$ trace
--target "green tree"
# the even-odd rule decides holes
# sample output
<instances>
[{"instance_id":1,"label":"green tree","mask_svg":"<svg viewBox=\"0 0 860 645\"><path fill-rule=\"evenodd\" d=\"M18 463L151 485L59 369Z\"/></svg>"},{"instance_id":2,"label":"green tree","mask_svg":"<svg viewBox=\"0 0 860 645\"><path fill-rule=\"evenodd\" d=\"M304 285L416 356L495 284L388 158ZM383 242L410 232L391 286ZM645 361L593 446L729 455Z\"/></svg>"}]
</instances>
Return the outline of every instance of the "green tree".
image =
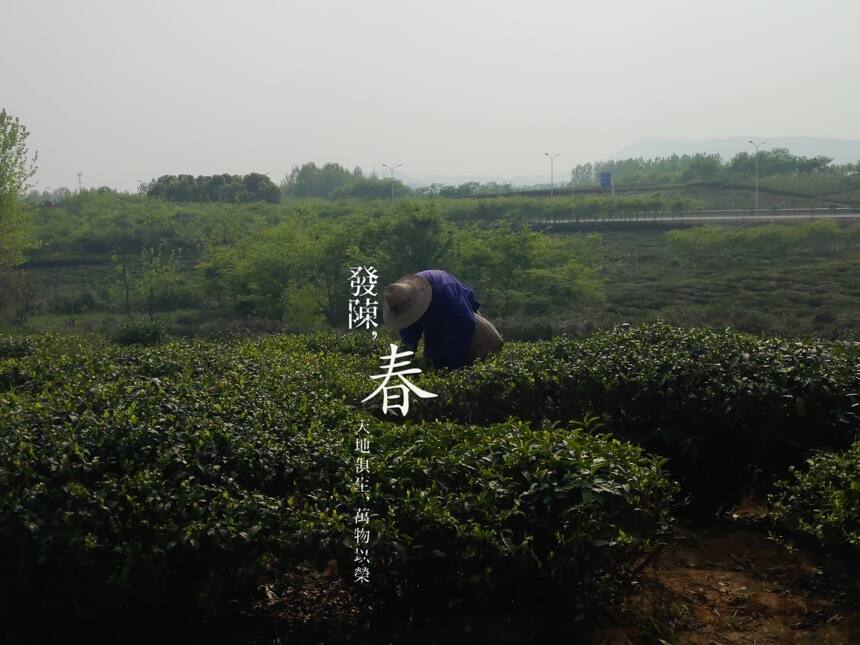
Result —
<instances>
[{"instance_id":1,"label":"green tree","mask_svg":"<svg viewBox=\"0 0 860 645\"><path fill-rule=\"evenodd\" d=\"M157 247L145 246L141 252L140 292L145 302L150 320L154 320L158 304L167 301L172 295L180 277L179 255L180 251L176 249L166 252L162 244Z\"/></svg>"},{"instance_id":2,"label":"green tree","mask_svg":"<svg viewBox=\"0 0 860 645\"><path fill-rule=\"evenodd\" d=\"M31 159L27 145L29 132L17 117L11 117L4 108L0 113L0 269L12 267L24 261L26 251L37 246L31 236L31 212L29 206L23 202L23 198L30 187L30 180L36 172L37 152Z\"/></svg>"},{"instance_id":3,"label":"green tree","mask_svg":"<svg viewBox=\"0 0 860 645\"><path fill-rule=\"evenodd\" d=\"M245 176L224 174L211 176L165 175L140 186L139 191L153 197L175 202L222 202L239 203L263 201L273 203L280 201L281 194L279 188L265 175L258 173L251 173Z\"/></svg>"},{"instance_id":4,"label":"green tree","mask_svg":"<svg viewBox=\"0 0 860 645\"><path fill-rule=\"evenodd\" d=\"M686 181L697 179L702 179L707 180L716 178L719 174L722 168L722 164L720 156L715 154L696 154L691 159L688 166L682 173L681 178Z\"/></svg>"},{"instance_id":5,"label":"green tree","mask_svg":"<svg viewBox=\"0 0 860 645\"><path fill-rule=\"evenodd\" d=\"M319 283L323 301L323 309L326 320L333 327L343 327L347 316L349 295L348 286L351 266L373 266L379 270L378 258L374 259L361 250L365 233L357 218L348 221L325 224L320 237L320 244L317 248L319 254L314 263L314 280Z\"/></svg>"},{"instance_id":6,"label":"green tree","mask_svg":"<svg viewBox=\"0 0 860 645\"><path fill-rule=\"evenodd\" d=\"M534 242L539 234L523 229L514 229L506 222L492 229L481 229L475 226L461 233L459 240L459 260L462 277L469 282L478 290L487 306L486 310L497 315L504 315L510 312L517 296L516 291L518 280L528 270L533 268L535 264Z\"/></svg>"},{"instance_id":7,"label":"green tree","mask_svg":"<svg viewBox=\"0 0 860 645\"><path fill-rule=\"evenodd\" d=\"M582 306L605 301L603 283L596 272L602 257L602 238L596 234L564 238L538 233L530 246L533 256L532 267L524 271L516 285L522 294L519 305L529 307L529 314L540 315L568 312Z\"/></svg>"},{"instance_id":8,"label":"green tree","mask_svg":"<svg viewBox=\"0 0 860 645\"><path fill-rule=\"evenodd\" d=\"M310 300L307 292L290 297L290 290L314 284L316 259L321 257L319 240L309 228L292 221L282 223L243 240L235 246L213 247L207 250L198 266L206 291L220 299L230 300L236 313L243 316L256 316L277 320L290 320L297 305L305 309L299 317L306 321L322 311L322 296L316 313L308 311Z\"/></svg>"},{"instance_id":9,"label":"green tree","mask_svg":"<svg viewBox=\"0 0 860 645\"><path fill-rule=\"evenodd\" d=\"M515 314L527 306L539 313L567 310L582 303L600 301L603 297L602 285L595 271L601 252L601 238L595 235L560 238L503 223L490 229L474 226L460 233L458 243L459 275L478 291L483 310L492 315L507 316Z\"/></svg>"},{"instance_id":10,"label":"green tree","mask_svg":"<svg viewBox=\"0 0 860 645\"><path fill-rule=\"evenodd\" d=\"M442 268L450 261L454 236L452 228L434 205L415 203L401 203L391 210L385 218L372 229L372 248L375 256L380 258L386 282L395 280L403 275L427 269Z\"/></svg>"},{"instance_id":11,"label":"green tree","mask_svg":"<svg viewBox=\"0 0 860 645\"><path fill-rule=\"evenodd\" d=\"M131 266L132 264L132 254L126 249L114 249L111 254L111 259L115 267L117 280L122 294L125 312L127 316L131 317L131 296L133 279Z\"/></svg>"},{"instance_id":12,"label":"green tree","mask_svg":"<svg viewBox=\"0 0 860 645\"><path fill-rule=\"evenodd\" d=\"M327 163L320 167L311 161L299 166L295 166L290 173L281 183L281 189L284 195L295 197L327 197L337 188L348 185L356 179L361 179L360 170L352 172L337 163Z\"/></svg>"}]
</instances>

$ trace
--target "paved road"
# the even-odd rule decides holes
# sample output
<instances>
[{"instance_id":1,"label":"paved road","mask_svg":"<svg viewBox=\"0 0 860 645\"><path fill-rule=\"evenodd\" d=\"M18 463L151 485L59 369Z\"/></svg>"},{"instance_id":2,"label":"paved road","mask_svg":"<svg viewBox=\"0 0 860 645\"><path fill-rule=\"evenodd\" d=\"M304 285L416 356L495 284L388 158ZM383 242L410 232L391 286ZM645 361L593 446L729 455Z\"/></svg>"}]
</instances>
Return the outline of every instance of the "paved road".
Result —
<instances>
[{"instance_id":1,"label":"paved road","mask_svg":"<svg viewBox=\"0 0 860 645\"><path fill-rule=\"evenodd\" d=\"M560 219L550 220L549 224L580 224L603 223L609 224L616 223L645 223L660 222L693 223L701 221L730 221L745 222L762 221L767 222L779 220L797 220L812 221L820 219L860 219L860 213L850 213L838 212L834 213L821 212L813 214L774 214L744 215L740 214L714 215L707 214L703 215L696 214L659 216L643 218L638 220L619 219L615 220L590 220Z\"/></svg>"}]
</instances>

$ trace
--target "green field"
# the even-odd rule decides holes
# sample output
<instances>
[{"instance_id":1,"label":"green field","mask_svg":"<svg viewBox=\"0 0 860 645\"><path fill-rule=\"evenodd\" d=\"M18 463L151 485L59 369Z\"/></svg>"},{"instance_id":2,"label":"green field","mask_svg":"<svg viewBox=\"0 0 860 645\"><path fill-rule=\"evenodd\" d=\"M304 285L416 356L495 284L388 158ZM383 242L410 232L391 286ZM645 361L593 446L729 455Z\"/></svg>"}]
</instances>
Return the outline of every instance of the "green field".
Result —
<instances>
[{"instance_id":1,"label":"green field","mask_svg":"<svg viewBox=\"0 0 860 645\"><path fill-rule=\"evenodd\" d=\"M852 247L824 255L801 249L777 257L766 254L740 262L732 258L700 263L685 262L672 253L667 242L666 230L637 230L604 233L605 263L602 275L606 282L607 302L602 312L614 320L634 322L663 318L680 324L730 326L754 333L808 334L828 336L855 336L860 329L860 285L856 278L860 273L860 251ZM860 231L854 224L845 230Z\"/></svg>"},{"instance_id":2,"label":"green field","mask_svg":"<svg viewBox=\"0 0 860 645\"><path fill-rule=\"evenodd\" d=\"M773 225L736 224L703 227L695 251L673 242L673 229L644 223L595 228L591 233L531 233L529 255L518 250L517 233L495 235L485 227L543 201L516 199L509 204L499 197L481 230L461 221L465 200L451 200L429 205L357 205L355 214L341 207L331 214L319 204L248 206L210 205L191 207L150 203L159 217L153 225L132 221L111 233L111 201L76 212L65 224L56 220L66 212L42 212L39 229L46 243L24 270L31 296L29 316L16 324L8 314L1 324L10 331L49 329L110 332L126 315L118 269L107 250L117 239L135 249L151 237L145 226L156 227L157 239L182 249L168 293L156 300L155 314L177 335L200 335L226 326L303 331L327 326L327 315L338 321L345 302L314 300L313 293L336 293L346 272L348 244L355 239L365 262L382 268L383 282L428 266L444 266L478 289L484 311L509 338L536 339L559 333L582 334L620 322L633 323L663 319L682 324L734 327L747 332L856 338L860 324L860 289L855 278L860 270L860 225L796 222ZM132 315L147 315L139 251L129 252ZM419 237L410 255L398 257L402 234ZM105 240L85 238L96 222L101 222ZM514 280L509 293L494 290L501 281ZM57 237L53 231L82 229L76 236ZM212 240L187 251L195 236ZM147 201L133 205L140 217L146 216ZM230 235L221 230L232 216L234 220ZM483 210L479 199L468 207ZM721 237L740 236L735 243ZM328 266L326 254L337 262Z\"/></svg>"}]
</instances>

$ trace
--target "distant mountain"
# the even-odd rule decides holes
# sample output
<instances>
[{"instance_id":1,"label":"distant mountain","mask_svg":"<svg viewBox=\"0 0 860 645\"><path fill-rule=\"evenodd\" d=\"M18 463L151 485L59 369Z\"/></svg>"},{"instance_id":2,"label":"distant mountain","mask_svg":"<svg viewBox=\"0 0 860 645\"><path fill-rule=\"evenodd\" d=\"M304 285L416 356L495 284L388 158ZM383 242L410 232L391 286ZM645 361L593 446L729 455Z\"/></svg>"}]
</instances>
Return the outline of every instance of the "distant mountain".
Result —
<instances>
[{"instance_id":1,"label":"distant mountain","mask_svg":"<svg viewBox=\"0 0 860 645\"><path fill-rule=\"evenodd\" d=\"M768 137L737 136L723 139L714 138L698 141L681 138L669 139L658 137L649 137L641 139L627 146L611 157L613 159L636 158L640 157L647 158L669 156L673 154L718 153L725 161L741 151L754 151L748 140L764 140L768 142L760 149L787 148L795 155L811 157L822 155L833 158L835 163L856 163L860 158L860 141L854 140L808 137Z\"/></svg>"}]
</instances>

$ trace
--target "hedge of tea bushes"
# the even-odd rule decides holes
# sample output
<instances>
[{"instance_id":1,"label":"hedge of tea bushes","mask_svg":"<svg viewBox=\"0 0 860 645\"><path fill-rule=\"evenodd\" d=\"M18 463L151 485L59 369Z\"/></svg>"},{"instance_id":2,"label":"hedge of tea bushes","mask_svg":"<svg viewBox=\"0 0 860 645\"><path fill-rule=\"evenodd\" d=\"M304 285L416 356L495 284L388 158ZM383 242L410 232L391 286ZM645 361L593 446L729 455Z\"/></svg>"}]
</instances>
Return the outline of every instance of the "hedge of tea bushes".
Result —
<instances>
[{"instance_id":1,"label":"hedge of tea bushes","mask_svg":"<svg viewBox=\"0 0 860 645\"><path fill-rule=\"evenodd\" d=\"M844 448L857 437L860 426L860 347L856 344L815 340L763 339L733 332L678 328L660 323L598 333L585 340L562 338L537 343L508 343L500 354L461 370L424 373L412 380L440 396L424 401L412 396L410 418L438 419L477 424L495 423L513 417L534 421L579 419L592 412L602 415L610 431L671 459L668 466L702 504L731 502L752 487L762 490L792 464L801 463L813 448ZM284 335L219 343L220 352L204 353L206 364L194 368L203 373L232 369L236 378L277 379L271 386L285 397L298 390L308 396L296 399L295 410L320 397L353 408L358 407L382 417L379 397L363 405L359 402L379 384L368 377L380 372L381 355L388 351L389 333L374 341L368 333L328 334ZM170 352L195 352L191 343L180 349L157 348L151 358L146 349L135 349L143 368L155 373L187 362L181 355L171 358ZM237 358L228 368L218 364L218 353ZM14 372L0 373L0 383L18 378ZM52 371L40 367L37 379L49 378ZM124 349L108 349L124 360ZM205 385L205 375L193 375ZM415 365L424 366L420 353Z\"/></svg>"},{"instance_id":2,"label":"hedge of tea bushes","mask_svg":"<svg viewBox=\"0 0 860 645\"><path fill-rule=\"evenodd\" d=\"M363 340L316 337L274 337L218 343L176 342L154 347L121 347L93 338L46 336L15 356L0 359L0 600L10 616L96 617L132 609L163 608L218 616L248 609L259 596L259 585L277 579L301 561L337 559L346 573L352 563L353 514L360 499L353 489L354 431L364 419L374 440L373 551L374 590L381 598L420 597L427 603L479 597L518 584L569 583L572 599L583 603L611 594L640 550L661 537L671 522L669 511L677 492L658 458L608 436L550 424L529 425L513 420L486 426L427 421L416 424L391 423L360 412L346 394L331 385L337 380L363 380L375 350Z\"/></svg>"},{"instance_id":3,"label":"hedge of tea bushes","mask_svg":"<svg viewBox=\"0 0 860 645\"><path fill-rule=\"evenodd\" d=\"M417 400L409 416L452 419L467 423L493 423L510 416L526 419L576 419L591 411L605 418L608 430L669 458L669 467L700 500L733 501L751 485L762 485L804 459L813 448L844 448L859 436L860 423L860 344L817 340L764 339L734 332L678 328L659 323L631 328L618 327L583 340L560 338L544 342L507 344L499 354L462 370L422 374L421 387L440 395L435 399Z\"/></svg>"},{"instance_id":4,"label":"hedge of tea bushes","mask_svg":"<svg viewBox=\"0 0 860 645\"><path fill-rule=\"evenodd\" d=\"M792 468L790 476L778 483L774 494L769 497L771 515L782 528L815 541L825 548L852 558L856 562L860 552L860 441L846 451L817 453L801 468Z\"/></svg>"},{"instance_id":5,"label":"hedge of tea bushes","mask_svg":"<svg viewBox=\"0 0 860 645\"><path fill-rule=\"evenodd\" d=\"M372 551L379 556L372 568L383 593L392 588L424 606L462 600L485 600L500 592L534 598L562 593L581 606L608 600L642 551L672 530L672 511L679 489L662 468L663 460L617 438L580 427L563 427L547 422L537 425L511 420L487 426L462 426L448 422L378 424L370 427L380 456L375 462L372 531L380 536Z\"/></svg>"}]
</instances>

